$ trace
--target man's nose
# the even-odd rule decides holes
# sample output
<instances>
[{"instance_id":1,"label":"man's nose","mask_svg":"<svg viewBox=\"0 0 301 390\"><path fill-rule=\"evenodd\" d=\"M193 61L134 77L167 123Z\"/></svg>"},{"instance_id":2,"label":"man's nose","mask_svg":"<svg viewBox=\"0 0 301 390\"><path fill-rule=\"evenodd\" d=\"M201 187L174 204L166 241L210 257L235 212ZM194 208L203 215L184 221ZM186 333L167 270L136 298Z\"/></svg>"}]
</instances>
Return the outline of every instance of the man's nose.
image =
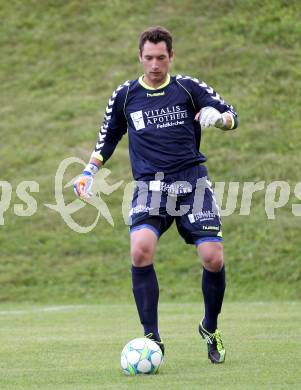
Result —
<instances>
[{"instance_id":1,"label":"man's nose","mask_svg":"<svg viewBox=\"0 0 301 390\"><path fill-rule=\"evenodd\" d=\"M152 63L152 68L153 70L158 69L158 62L155 58Z\"/></svg>"}]
</instances>

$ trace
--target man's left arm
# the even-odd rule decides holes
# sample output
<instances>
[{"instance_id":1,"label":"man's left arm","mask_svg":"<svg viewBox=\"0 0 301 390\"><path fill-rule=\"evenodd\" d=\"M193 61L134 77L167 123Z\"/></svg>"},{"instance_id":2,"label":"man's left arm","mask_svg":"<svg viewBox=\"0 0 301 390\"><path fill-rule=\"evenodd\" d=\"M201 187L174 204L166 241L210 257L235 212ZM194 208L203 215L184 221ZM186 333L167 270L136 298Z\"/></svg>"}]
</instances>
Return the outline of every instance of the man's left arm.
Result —
<instances>
[{"instance_id":1,"label":"man's left arm","mask_svg":"<svg viewBox=\"0 0 301 390\"><path fill-rule=\"evenodd\" d=\"M197 114L195 119L198 120L202 128L207 127L213 126L225 131L230 130L234 130L238 125L238 116L233 106L225 102L215 90L203 82L197 82L193 81L193 94L195 98L195 102L199 111Z\"/></svg>"}]
</instances>

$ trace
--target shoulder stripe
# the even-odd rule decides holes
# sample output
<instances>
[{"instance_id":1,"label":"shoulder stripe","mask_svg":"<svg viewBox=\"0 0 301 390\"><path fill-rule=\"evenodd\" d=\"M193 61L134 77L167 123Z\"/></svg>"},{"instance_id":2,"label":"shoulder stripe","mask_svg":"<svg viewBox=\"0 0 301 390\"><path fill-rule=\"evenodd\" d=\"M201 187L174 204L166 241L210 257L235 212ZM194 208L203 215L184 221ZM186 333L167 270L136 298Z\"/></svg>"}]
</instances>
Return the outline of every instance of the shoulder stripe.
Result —
<instances>
[{"instance_id":1,"label":"shoulder stripe","mask_svg":"<svg viewBox=\"0 0 301 390\"><path fill-rule=\"evenodd\" d=\"M216 91L211 87L207 85L204 81L200 81L199 79L188 76L177 75L176 78L178 80L190 80L197 84L201 87L205 89L211 96L214 100L216 100L225 105L229 107L232 113L235 114L234 108L232 105L228 105Z\"/></svg>"}]
</instances>

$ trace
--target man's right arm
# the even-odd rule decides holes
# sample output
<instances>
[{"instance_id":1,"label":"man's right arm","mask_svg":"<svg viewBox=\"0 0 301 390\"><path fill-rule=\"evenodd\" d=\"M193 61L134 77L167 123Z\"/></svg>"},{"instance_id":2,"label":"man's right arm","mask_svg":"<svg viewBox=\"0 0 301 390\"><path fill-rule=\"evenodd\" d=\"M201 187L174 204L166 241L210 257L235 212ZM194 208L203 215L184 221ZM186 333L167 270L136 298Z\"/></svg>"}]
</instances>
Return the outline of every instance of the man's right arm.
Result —
<instances>
[{"instance_id":1,"label":"man's right arm","mask_svg":"<svg viewBox=\"0 0 301 390\"><path fill-rule=\"evenodd\" d=\"M79 197L88 198L91 196L90 190L93 183L93 177L101 167L112 155L118 143L127 130L127 123L124 111L125 101L130 83L126 82L118 87L113 93L109 100L105 111L103 123L100 128L97 142L89 162L80 176L76 180L74 184L74 191Z\"/></svg>"},{"instance_id":2,"label":"man's right arm","mask_svg":"<svg viewBox=\"0 0 301 390\"><path fill-rule=\"evenodd\" d=\"M100 128L96 145L91 157L97 165L102 165L111 157L118 143L127 130L127 122L124 111L125 103L130 83L128 80L127 82L119 86L113 93L109 100L106 108L102 125Z\"/></svg>"}]
</instances>

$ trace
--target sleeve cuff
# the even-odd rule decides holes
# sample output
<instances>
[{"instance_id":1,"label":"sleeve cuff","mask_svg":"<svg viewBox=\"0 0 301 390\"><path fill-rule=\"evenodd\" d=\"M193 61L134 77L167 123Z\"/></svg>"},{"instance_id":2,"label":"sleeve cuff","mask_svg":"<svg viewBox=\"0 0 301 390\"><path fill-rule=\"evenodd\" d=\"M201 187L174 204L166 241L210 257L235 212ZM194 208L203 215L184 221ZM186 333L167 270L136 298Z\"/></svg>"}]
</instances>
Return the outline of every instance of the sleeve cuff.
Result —
<instances>
[{"instance_id":1,"label":"sleeve cuff","mask_svg":"<svg viewBox=\"0 0 301 390\"><path fill-rule=\"evenodd\" d=\"M91 156L91 157L96 159L102 162L104 161L104 159L102 155L103 154L97 153L99 152L94 151Z\"/></svg>"}]
</instances>

